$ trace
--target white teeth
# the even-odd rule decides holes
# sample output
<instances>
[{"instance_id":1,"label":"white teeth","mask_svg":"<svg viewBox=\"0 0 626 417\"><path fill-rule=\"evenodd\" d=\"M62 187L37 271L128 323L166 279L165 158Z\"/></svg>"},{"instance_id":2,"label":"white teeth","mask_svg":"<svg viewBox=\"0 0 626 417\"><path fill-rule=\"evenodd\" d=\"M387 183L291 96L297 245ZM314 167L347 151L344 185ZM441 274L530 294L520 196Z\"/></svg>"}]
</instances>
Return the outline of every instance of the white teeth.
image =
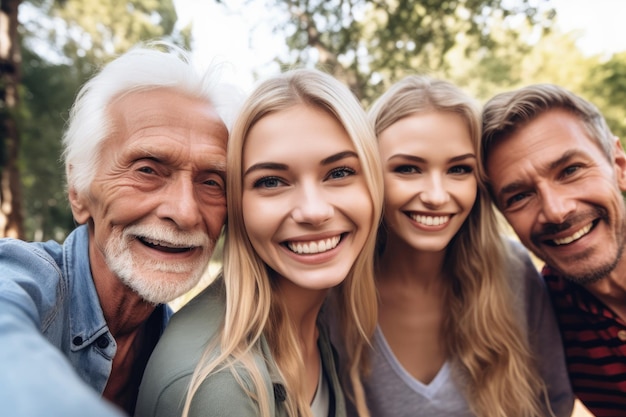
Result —
<instances>
[{"instance_id":1,"label":"white teeth","mask_svg":"<svg viewBox=\"0 0 626 417\"><path fill-rule=\"evenodd\" d=\"M175 244L162 241L158 240L155 240L145 237L144 236L143 240L153 245L158 246L174 248L178 248L187 247L184 244L180 245Z\"/></svg>"},{"instance_id":2,"label":"white teeth","mask_svg":"<svg viewBox=\"0 0 626 417\"><path fill-rule=\"evenodd\" d=\"M570 236L558 239L553 240L556 245L562 245L567 244L579 239L580 238L587 234L590 230L592 226L592 224L591 223L579 230L577 232Z\"/></svg>"},{"instance_id":3,"label":"white teeth","mask_svg":"<svg viewBox=\"0 0 626 417\"><path fill-rule=\"evenodd\" d=\"M301 254L313 254L325 252L334 248L337 246L340 240L340 236L336 236L334 237L325 239L317 241L305 242L288 242L287 245L289 249L296 253Z\"/></svg>"},{"instance_id":4,"label":"white teeth","mask_svg":"<svg viewBox=\"0 0 626 417\"><path fill-rule=\"evenodd\" d=\"M412 214L411 217L415 222L429 226L438 226L447 223L451 217L449 215L443 216L428 216L424 215Z\"/></svg>"}]
</instances>

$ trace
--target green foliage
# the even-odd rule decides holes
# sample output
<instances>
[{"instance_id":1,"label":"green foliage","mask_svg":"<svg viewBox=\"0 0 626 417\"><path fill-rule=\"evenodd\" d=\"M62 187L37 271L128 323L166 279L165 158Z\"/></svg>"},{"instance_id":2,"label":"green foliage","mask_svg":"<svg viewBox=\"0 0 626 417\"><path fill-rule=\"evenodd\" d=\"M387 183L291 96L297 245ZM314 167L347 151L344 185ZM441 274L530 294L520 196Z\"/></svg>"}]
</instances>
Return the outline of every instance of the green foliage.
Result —
<instances>
[{"instance_id":1,"label":"green foliage","mask_svg":"<svg viewBox=\"0 0 626 417\"><path fill-rule=\"evenodd\" d=\"M22 143L21 154L21 169L26 213L25 224L28 238L37 240L52 238L62 238L73 225L64 190L64 169L60 161L61 147L60 140L65 121L75 93L81 84L82 80L69 65L55 65L49 63L27 49L23 50L24 59L23 74L22 104L25 110L22 115L21 132Z\"/></svg>"},{"instance_id":2,"label":"green foliage","mask_svg":"<svg viewBox=\"0 0 626 417\"><path fill-rule=\"evenodd\" d=\"M622 143L626 145L626 106L623 104L626 103L626 51L613 55L610 60L594 67L589 73L588 82L586 86L589 92L589 96L593 97L592 101L602 110L613 133L621 139Z\"/></svg>"},{"instance_id":3,"label":"green foliage","mask_svg":"<svg viewBox=\"0 0 626 417\"><path fill-rule=\"evenodd\" d=\"M282 7L289 17L281 27L287 35L286 42L292 54L281 62L284 66L303 65L319 65L347 83L366 105L391 84L408 73L423 72L444 72L451 67L447 55L452 49L462 44L462 53L467 56L479 52L484 53L503 46L492 32L494 22L500 21L506 23L520 16L532 26L544 31L550 26L553 15L550 9L533 5L543 5L545 1L520 0L515 2L498 0L345 0L290 0L271 2L277 7ZM516 30L509 30L506 36L518 44Z\"/></svg>"}]
</instances>

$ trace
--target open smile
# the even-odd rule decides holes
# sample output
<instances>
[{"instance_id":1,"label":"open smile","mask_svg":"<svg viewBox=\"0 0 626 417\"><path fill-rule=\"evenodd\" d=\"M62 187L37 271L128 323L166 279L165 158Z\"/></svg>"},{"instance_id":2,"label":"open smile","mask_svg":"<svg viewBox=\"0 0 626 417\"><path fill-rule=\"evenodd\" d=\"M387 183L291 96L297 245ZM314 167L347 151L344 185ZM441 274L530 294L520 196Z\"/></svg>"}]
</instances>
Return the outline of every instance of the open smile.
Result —
<instances>
[{"instance_id":1,"label":"open smile","mask_svg":"<svg viewBox=\"0 0 626 417\"><path fill-rule=\"evenodd\" d=\"M288 241L283 244L288 248L288 249L297 254L317 254L329 251L337 247L340 242L342 238L343 234L332 237L318 240L308 241Z\"/></svg>"},{"instance_id":2,"label":"open smile","mask_svg":"<svg viewBox=\"0 0 626 417\"><path fill-rule=\"evenodd\" d=\"M589 233L597 223L599 221L595 220L595 221L590 223L579 229L572 234L567 236L546 241L546 242L552 246L558 246L565 245L569 244L578 240Z\"/></svg>"},{"instance_id":3,"label":"open smile","mask_svg":"<svg viewBox=\"0 0 626 417\"><path fill-rule=\"evenodd\" d=\"M164 241L156 240L145 237L136 236L138 240L146 246L153 249L168 253L181 253L188 252L196 248L195 246L186 246Z\"/></svg>"},{"instance_id":4,"label":"open smile","mask_svg":"<svg viewBox=\"0 0 626 417\"><path fill-rule=\"evenodd\" d=\"M420 224L427 226L440 226L445 224L449 222L451 217L450 215L432 216L413 213L408 214L412 220Z\"/></svg>"}]
</instances>

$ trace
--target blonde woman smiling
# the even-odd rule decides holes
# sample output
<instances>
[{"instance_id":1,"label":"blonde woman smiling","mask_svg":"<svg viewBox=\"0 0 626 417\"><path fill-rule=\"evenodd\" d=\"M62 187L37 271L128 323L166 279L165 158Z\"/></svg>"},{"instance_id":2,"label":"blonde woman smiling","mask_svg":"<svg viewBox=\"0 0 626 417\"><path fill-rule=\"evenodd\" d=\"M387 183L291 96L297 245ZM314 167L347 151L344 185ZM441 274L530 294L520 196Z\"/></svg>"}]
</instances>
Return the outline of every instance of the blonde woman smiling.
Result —
<instances>
[{"instance_id":1,"label":"blonde woman smiling","mask_svg":"<svg viewBox=\"0 0 626 417\"><path fill-rule=\"evenodd\" d=\"M345 400L338 381L332 350L325 326L317 317L331 290L342 325L342 342L352 347L346 359L354 390L351 394L361 414L368 415L358 375L364 347L376 326L376 303L372 264L376 232L382 208L382 176L375 136L359 103L346 87L330 76L315 70L295 70L263 82L247 100L236 122L228 144L227 169L227 196L228 216L222 277L175 315L150 361L142 383L138 408L140 416L268 416L337 417L345 415Z\"/></svg>"}]
</instances>

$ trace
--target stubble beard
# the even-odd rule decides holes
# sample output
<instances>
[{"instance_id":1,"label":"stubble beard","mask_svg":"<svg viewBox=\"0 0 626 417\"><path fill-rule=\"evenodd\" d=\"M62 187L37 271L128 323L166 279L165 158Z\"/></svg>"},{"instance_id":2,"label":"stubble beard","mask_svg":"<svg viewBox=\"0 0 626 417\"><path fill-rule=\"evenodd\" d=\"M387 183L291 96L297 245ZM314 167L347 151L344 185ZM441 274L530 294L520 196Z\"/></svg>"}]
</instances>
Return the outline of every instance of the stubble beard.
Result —
<instances>
[{"instance_id":1,"label":"stubble beard","mask_svg":"<svg viewBox=\"0 0 626 417\"><path fill-rule=\"evenodd\" d=\"M626 216L623 211L622 222L620 232L617 234L616 239L618 247L613 260L597 267L581 273L569 273L562 271L558 268L553 268L559 271L564 278L579 285L584 286L598 282L607 277L615 270L622 260L624 249L626 246ZM584 263L585 257L579 260Z\"/></svg>"}]
</instances>

